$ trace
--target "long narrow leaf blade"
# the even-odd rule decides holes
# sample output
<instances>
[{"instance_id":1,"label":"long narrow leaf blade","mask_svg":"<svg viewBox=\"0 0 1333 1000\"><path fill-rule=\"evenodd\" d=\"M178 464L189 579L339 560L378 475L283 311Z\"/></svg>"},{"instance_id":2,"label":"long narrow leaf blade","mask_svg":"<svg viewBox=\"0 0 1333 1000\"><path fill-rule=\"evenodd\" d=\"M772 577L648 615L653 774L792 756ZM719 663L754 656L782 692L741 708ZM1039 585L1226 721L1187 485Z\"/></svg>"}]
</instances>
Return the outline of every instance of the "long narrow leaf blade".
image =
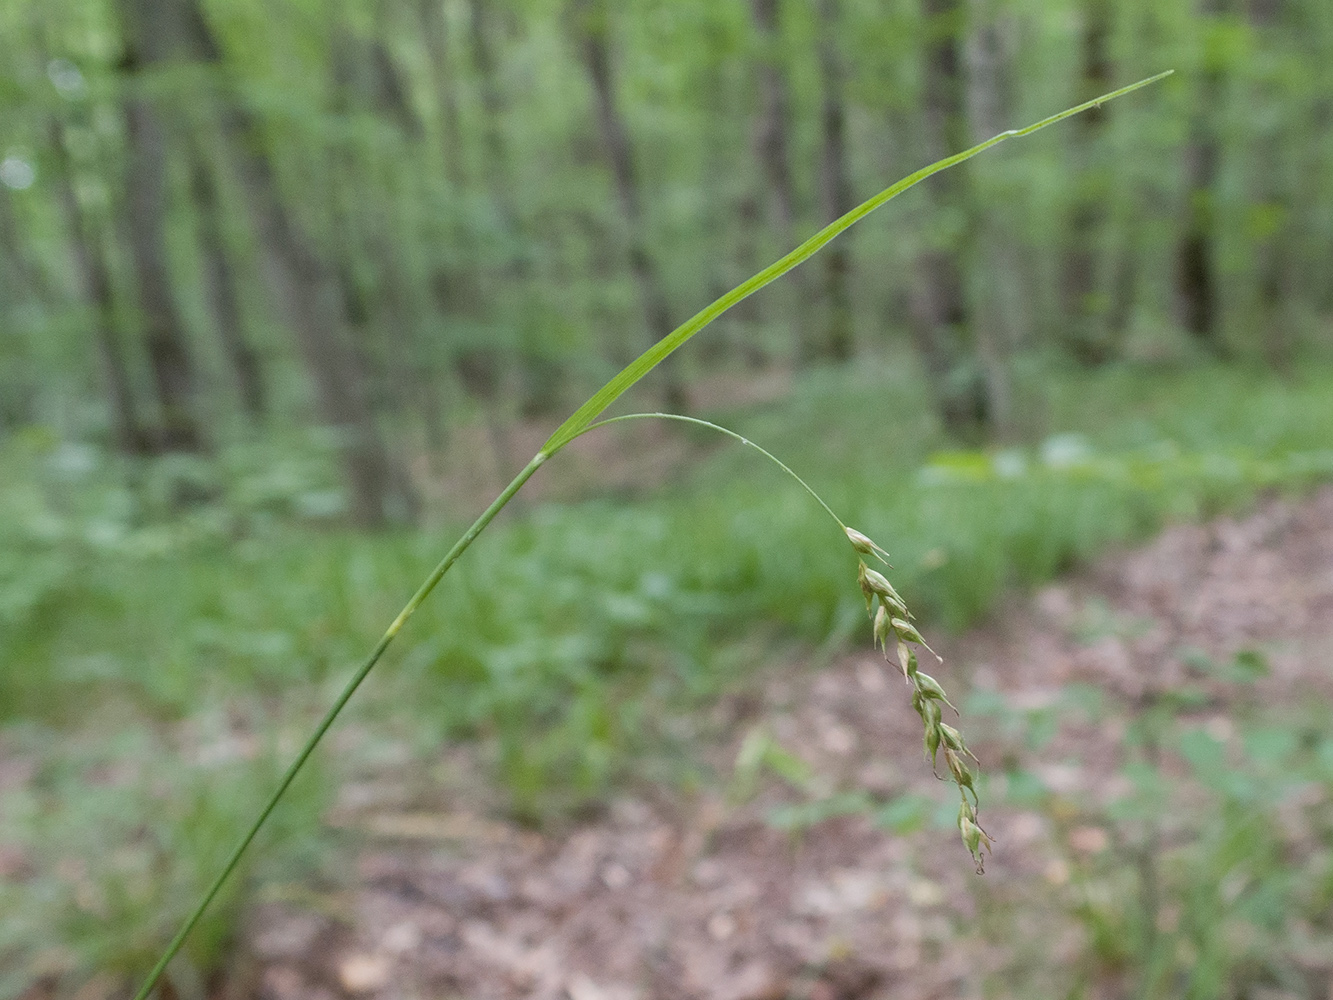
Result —
<instances>
[{"instance_id":1,"label":"long narrow leaf blade","mask_svg":"<svg viewBox=\"0 0 1333 1000\"><path fill-rule=\"evenodd\" d=\"M622 370L580 407L559 427L542 447L541 454L552 455L575 438L612 403L682 345L730 308L806 260L832 240L888 201L932 175L963 162L1009 138L1024 136L1161 80L1175 71L1169 70L1111 92L1020 129L1003 132L971 148L920 169L880 192L828 225L782 258L714 301L656 343Z\"/></svg>"}]
</instances>

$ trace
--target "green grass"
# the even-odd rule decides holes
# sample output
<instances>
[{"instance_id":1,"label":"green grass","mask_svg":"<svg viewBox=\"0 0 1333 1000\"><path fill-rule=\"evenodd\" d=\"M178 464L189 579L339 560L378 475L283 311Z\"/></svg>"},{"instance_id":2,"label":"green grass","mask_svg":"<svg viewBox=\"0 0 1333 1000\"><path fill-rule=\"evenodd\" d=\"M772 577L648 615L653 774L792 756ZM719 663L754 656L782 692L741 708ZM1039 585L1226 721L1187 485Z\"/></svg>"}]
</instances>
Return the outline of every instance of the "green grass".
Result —
<instances>
[{"instance_id":1,"label":"green grass","mask_svg":"<svg viewBox=\"0 0 1333 1000\"><path fill-rule=\"evenodd\" d=\"M1222 998L1272 992L1287 996L1315 995L1324 980L1311 974L1310 956L1329 947L1333 876L1333 742L1328 736L1330 711L1328 704L1273 705L1245 686L1267 669L1259 653L1238 656L1244 667L1214 665L1208 673L1230 678L1223 707L1236 736L1224 743L1205 723L1218 712L1217 690L1190 683L1158 696L1149 707L1123 703L1094 689L1067 688L1059 704L1036 711L1011 709L991 691L970 699L963 711L984 729L983 716L997 717L1002 741L1026 743L1025 758L1041 754L1062 723L1115 725L1125 730L1118 776L1124 789L1109 803L1101 786L1055 792L1018 764L991 778L990 801L1045 815L1053 831L1050 860L1064 872L1052 886L1043 878L973 886L978 915L972 928L1002 959L992 967L987 985L999 995L1099 996L1114 982L1120 995L1137 998ZM1081 928L1077 957L1064 963L1049 963L1049 939L1072 927ZM1079 827L1109 834L1101 849L1073 850L1071 833Z\"/></svg>"},{"instance_id":2,"label":"green grass","mask_svg":"<svg viewBox=\"0 0 1333 1000\"><path fill-rule=\"evenodd\" d=\"M191 731L230 705L292 737L315 717L435 560L448 530L361 537L328 526L330 471L318 446L290 444L224 456L221 469L184 469L213 500L167 517L166 488L149 479L130 491L111 460L31 433L5 447L0 501L0 710L6 742L64 775L36 800L3 805L4 839L41 845L40 858L85 856L90 829L130 848L129 870L167 871L126 905L171 913L136 933L161 933L208 871L219 849L202 831L226 845L255 808L250 791L209 798L205 820L191 812L195 789L275 771L291 752L267 744L216 772L175 763ZM669 722L729 685L746 684L775 651L869 643L853 560L830 520L798 487L747 450L686 430L699 455L669 487L627 504L590 499L511 514L484 536L406 628L403 640L349 711L431 753L445 740L480 738L515 814L540 821L598 801L616 782L691 766ZM1163 523L1241 507L1265 489L1297 489L1333 475L1333 370L1310 366L1289 383L1258 372L1215 367L1057 374L1051 379L1047 435L986 453L948 450L911 370L869 363L803 378L791 399L743 412L709 413L777 453L848 519L891 550L895 583L926 624L960 629L983 619L1006 589L1041 582L1106 548L1145 537ZM78 916L77 886L47 874L8 887L18 911L34 913L30 895ZM132 746L98 745L79 735L110 712L147 734ZM140 961L146 944L94 935L72 967L100 966L105 946ZM33 924L6 918L0 940L23 962L37 962ZM119 801L135 803L118 821L105 814L99 780L108 769L124 771ZM291 829L273 833L275 865L312 853ZM204 969L227 929L227 910L196 958ZM310 796L322 795L333 774L310 780ZM154 869L153 837L171 842ZM122 876L110 869L93 879L114 887ZM297 802L278 811L294 818L306 807Z\"/></svg>"},{"instance_id":3,"label":"green grass","mask_svg":"<svg viewBox=\"0 0 1333 1000\"><path fill-rule=\"evenodd\" d=\"M1113 544L1144 537L1167 519L1195 518L1244 504L1264 488L1294 488L1333 474L1333 373L1310 368L1295 385L1219 367L1167 374L1127 370L1054 382L1051 437L989 453L945 450L909 377L864 366L851 373L823 372L798 387L795 399L753 412L716 414L778 453L849 519L890 548L897 583L925 620L958 630L983 618L1007 587L1038 583ZM815 645L862 628L859 599L836 528L803 492L748 451L686 431L706 452L673 486L626 506L596 499L538 508L493 528L412 622L395 664L370 688L444 733L497 728L496 716L520 707L543 729L562 726L574 702L666 686L705 695L718 684L716 646L751 638L758 622L786 637ZM6 716L70 722L107 697L124 699L161 719L180 717L200 706L249 695L317 700L312 688L338 681L397 611L411 582L427 572L447 531L364 537L277 519L248 503L246 482L184 519L134 524L134 506L96 475L43 493L35 485L58 452L16 445L7 453L6 536L0 572L3 672L0 703Z\"/></svg>"}]
</instances>

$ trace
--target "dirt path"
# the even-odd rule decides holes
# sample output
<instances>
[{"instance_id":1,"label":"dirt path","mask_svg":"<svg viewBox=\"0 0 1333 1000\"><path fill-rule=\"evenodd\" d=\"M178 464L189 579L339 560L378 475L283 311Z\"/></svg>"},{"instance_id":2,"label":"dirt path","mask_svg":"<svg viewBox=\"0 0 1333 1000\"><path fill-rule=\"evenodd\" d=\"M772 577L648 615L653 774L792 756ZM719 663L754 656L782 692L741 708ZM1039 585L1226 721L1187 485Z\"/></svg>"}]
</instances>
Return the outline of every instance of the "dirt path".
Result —
<instances>
[{"instance_id":1,"label":"dirt path","mask_svg":"<svg viewBox=\"0 0 1333 1000\"><path fill-rule=\"evenodd\" d=\"M976 876L954 829L934 823L939 804L949 813L952 786L935 782L922 759L920 727L899 677L868 649L816 675L788 669L766 677L755 703L730 705L729 741L707 752L730 774L742 744L774 746L806 763L809 773L793 784L762 768L692 797L625 798L612 804L605 819L550 838L462 814L366 813L351 820L369 833L357 856L352 891L322 908L265 903L247 933L253 991L270 1000L442 997L594 1000L939 997L988 995L1068 989L1072 968L1092 954L1087 926L1071 918L1071 886L1120 843L1100 810L1127 793L1120 770L1129 718L1187 681L1206 695L1190 708L1191 718L1224 743L1234 737L1234 710L1241 700L1274 705L1333 699L1333 488L1298 503L1270 501L1246 517L1170 529L1149 545L1013 604L993 625L947 644L942 680L964 697L964 726L992 778L983 796L982 820L999 842L984 877ZM835 814L857 791L876 803L896 803L878 827L865 809L791 832L774 828L775 807L822 801ZM1241 650L1261 651L1271 670L1252 686L1212 678L1200 664L1227 664ZM1094 718L1060 708L1064 686L1085 681L1117 708ZM1004 772L1036 775L1042 786L1041 806L988 805L1023 800L1005 785ZM1333 948L1327 943L1302 965L1314 993L1333 976ZM1049 740L1032 736L1053 719Z\"/></svg>"}]
</instances>

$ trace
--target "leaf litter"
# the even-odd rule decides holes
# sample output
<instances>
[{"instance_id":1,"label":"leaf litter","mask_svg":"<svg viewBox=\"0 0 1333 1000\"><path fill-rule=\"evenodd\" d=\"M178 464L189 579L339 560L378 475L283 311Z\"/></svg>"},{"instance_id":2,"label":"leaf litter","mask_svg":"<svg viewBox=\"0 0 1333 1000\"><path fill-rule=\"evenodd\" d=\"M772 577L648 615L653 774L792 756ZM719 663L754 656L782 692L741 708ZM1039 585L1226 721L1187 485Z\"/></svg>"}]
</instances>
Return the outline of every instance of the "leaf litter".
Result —
<instances>
[{"instance_id":1,"label":"leaf litter","mask_svg":"<svg viewBox=\"0 0 1333 1000\"><path fill-rule=\"evenodd\" d=\"M1245 516L1169 528L1147 546L1113 556L1033 595L1016 598L986 626L944 643L946 660L969 704L996 709L971 715L978 757L1010 776L992 781L989 825L998 843L987 875L978 879L956 841L950 796L923 764L919 722L897 692L898 672L870 650L854 652L817 674L791 665L758 677L756 692L721 708L717 738L700 752L724 778L691 794L649 788L611 803L602 816L544 836L488 818L363 816L353 873L337 914L283 902L264 903L251 915L245 943L258 996L279 1000L448 996L503 1000L750 1000L1009 995L1031 985L1065 986L1090 949L1087 931L1068 916L1070 880L1115 848L1100 808L1126 794L1127 713L1111 711L1096 719L1069 708L1061 693L1074 683L1130 707L1190 682L1207 693L1195 710L1206 732L1230 738L1232 701L1253 696L1272 706L1316 698L1333 705L1333 488L1301 501L1270 500ZM798 776L750 775L743 797L729 796L725 778L757 734L803 765ZM1253 691L1199 667L1230 662L1257 675ZM804 810L805 822L774 823L783 808ZM1018 774L1031 774L1036 797L1020 795ZM1053 721L1044 736L1031 721L1044 713Z\"/></svg>"}]
</instances>

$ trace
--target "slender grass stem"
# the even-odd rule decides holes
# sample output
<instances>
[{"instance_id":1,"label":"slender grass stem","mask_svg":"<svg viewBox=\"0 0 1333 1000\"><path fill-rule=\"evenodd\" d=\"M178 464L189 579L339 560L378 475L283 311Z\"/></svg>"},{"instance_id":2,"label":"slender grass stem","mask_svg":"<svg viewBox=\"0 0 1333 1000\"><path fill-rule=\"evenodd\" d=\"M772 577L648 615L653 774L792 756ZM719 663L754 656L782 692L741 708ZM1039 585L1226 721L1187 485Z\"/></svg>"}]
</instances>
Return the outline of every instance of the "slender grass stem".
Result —
<instances>
[{"instance_id":1,"label":"slender grass stem","mask_svg":"<svg viewBox=\"0 0 1333 1000\"><path fill-rule=\"evenodd\" d=\"M229 855L220 872L171 941L133 1000L146 1000L169 964L240 861L243 855L296 776L339 714L381 657L397 633L457 560L534 473L547 458L542 452L534 457L459 539L421 585L387 629L371 652L348 682L305 743L256 818Z\"/></svg>"},{"instance_id":2,"label":"slender grass stem","mask_svg":"<svg viewBox=\"0 0 1333 1000\"><path fill-rule=\"evenodd\" d=\"M1021 129L1006 131L969 149L929 165L890 186L831 223L782 258L713 302L631 362L561 424L541 449L446 554L393 621L309 737L260 812L227 859L220 872L168 946L133 999L146 1000L181 947L317 745L404 624L463 553L544 462L591 427L626 419L636 419L650 416L699 424L733 437L760 451L798 481L843 528L842 522L803 480L768 452L739 435L707 421L670 414L633 414L593 423L606 408L668 356L727 310L815 254L818 250L883 204L930 176L962 162L1011 137L1024 136L1162 79L1173 71L1166 71L1066 110Z\"/></svg>"},{"instance_id":3,"label":"slender grass stem","mask_svg":"<svg viewBox=\"0 0 1333 1000\"><path fill-rule=\"evenodd\" d=\"M744 445L754 449L776 465L799 484L829 515L845 533L848 527L810 485L783 462L765 449L747 438L723 426L698 418L677 414L658 412L647 412L620 415L593 423L583 429L577 437L596 429L624 421L643 419L661 419L678 421L707 428L732 438Z\"/></svg>"}]
</instances>

